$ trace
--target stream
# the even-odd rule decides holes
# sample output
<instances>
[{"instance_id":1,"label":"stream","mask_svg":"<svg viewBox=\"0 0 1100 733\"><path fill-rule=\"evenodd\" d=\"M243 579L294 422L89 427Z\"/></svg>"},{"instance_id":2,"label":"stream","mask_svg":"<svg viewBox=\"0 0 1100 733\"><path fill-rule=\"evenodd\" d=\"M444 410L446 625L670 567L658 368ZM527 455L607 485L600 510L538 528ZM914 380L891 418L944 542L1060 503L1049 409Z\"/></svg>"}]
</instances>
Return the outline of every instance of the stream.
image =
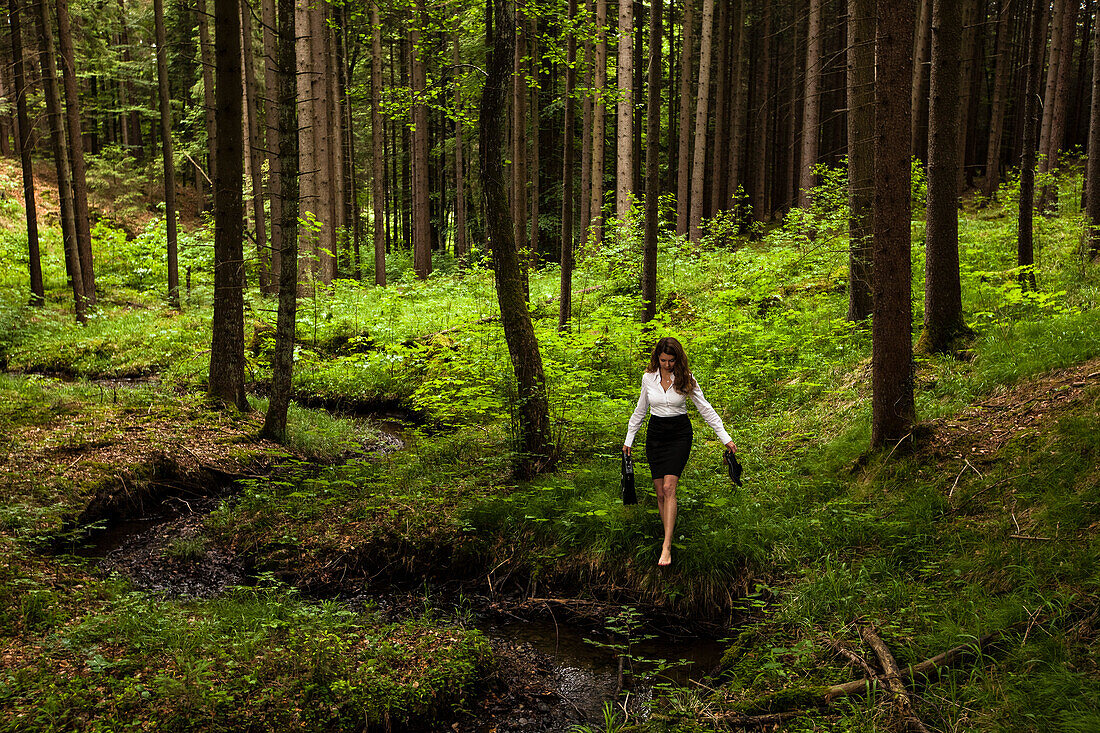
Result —
<instances>
[{"instance_id":1,"label":"stream","mask_svg":"<svg viewBox=\"0 0 1100 733\"><path fill-rule=\"evenodd\" d=\"M443 608L443 618L480 630L488 638L498 661L498 670L486 693L447 727L457 731L501 730L570 731L581 723L603 729L605 703L618 701L621 721L624 708L634 722L646 715L655 682L691 687L716 669L724 647L720 641L686 636L639 621L626 657L628 693L619 694L621 639L592 621L574 622L546 603L544 609L517 611L522 599L511 601L466 596L461 608L446 599L455 597L454 590L441 590L426 598L421 591L387 594L373 591L334 597L354 609L373 606L396 620L425 607ZM85 529L84 537L56 547L58 551L85 557L101 570L124 575L141 589L181 598L213 598L235 586L251 585L256 579L246 559L219 548L205 537L205 518L226 496L171 497L145 509L141 517L100 522ZM395 426L386 426L393 441L403 443Z\"/></svg>"}]
</instances>

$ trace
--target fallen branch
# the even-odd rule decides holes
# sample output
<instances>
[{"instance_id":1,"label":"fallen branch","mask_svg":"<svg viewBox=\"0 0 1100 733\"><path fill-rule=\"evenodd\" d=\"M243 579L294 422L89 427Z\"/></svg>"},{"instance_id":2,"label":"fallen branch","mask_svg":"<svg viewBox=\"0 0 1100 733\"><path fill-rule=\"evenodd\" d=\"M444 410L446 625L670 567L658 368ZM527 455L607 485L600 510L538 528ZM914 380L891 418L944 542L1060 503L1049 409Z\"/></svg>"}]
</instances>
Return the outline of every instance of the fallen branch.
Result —
<instances>
[{"instance_id":1,"label":"fallen branch","mask_svg":"<svg viewBox=\"0 0 1100 733\"><path fill-rule=\"evenodd\" d=\"M848 649L833 639L827 639L826 643L829 647L849 660L853 664L862 668L866 673L868 678L875 678L878 676L863 657Z\"/></svg>"},{"instance_id":2,"label":"fallen branch","mask_svg":"<svg viewBox=\"0 0 1100 733\"><path fill-rule=\"evenodd\" d=\"M874 651L885 672L884 682L887 688L892 694L898 715L898 719L905 728L913 733L928 733L928 730L915 714L905 686L901 680L901 674L896 661L887 646L871 627L863 627L861 631L861 635Z\"/></svg>"},{"instance_id":3,"label":"fallen branch","mask_svg":"<svg viewBox=\"0 0 1100 733\"><path fill-rule=\"evenodd\" d=\"M867 692L882 687L882 678L868 677L845 683L829 686L798 688L789 688L738 705L733 713L743 715L786 712L795 710L828 705L838 698ZM1013 627L988 634L974 642L958 646L914 665L898 670L899 679L911 679L919 675L930 676L951 665L965 655L972 652L980 652L994 640Z\"/></svg>"}]
</instances>

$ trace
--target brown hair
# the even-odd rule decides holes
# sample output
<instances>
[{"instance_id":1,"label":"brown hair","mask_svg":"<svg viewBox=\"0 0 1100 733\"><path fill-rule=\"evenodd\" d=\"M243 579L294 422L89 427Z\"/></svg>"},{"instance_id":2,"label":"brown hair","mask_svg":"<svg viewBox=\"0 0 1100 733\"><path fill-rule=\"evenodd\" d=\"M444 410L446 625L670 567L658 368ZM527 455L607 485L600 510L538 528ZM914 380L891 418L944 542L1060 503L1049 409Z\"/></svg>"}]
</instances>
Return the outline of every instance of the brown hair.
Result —
<instances>
[{"instance_id":1,"label":"brown hair","mask_svg":"<svg viewBox=\"0 0 1100 733\"><path fill-rule=\"evenodd\" d=\"M673 356L676 360L673 367L674 383L674 389L681 394L688 394L696 388L696 382L690 370L687 357L681 344L675 337L663 337L656 344L651 354L649 364L646 371L650 373L658 372L660 368L660 355L665 354Z\"/></svg>"}]
</instances>

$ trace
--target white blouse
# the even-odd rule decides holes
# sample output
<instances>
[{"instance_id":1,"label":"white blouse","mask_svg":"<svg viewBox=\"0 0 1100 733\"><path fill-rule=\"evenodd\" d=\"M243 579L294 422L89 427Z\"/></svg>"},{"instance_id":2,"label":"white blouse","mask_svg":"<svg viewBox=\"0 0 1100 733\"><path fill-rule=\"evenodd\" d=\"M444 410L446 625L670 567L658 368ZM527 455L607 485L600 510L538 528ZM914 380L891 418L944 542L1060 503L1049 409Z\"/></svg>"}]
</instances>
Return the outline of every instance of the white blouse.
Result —
<instances>
[{"instance_id":1,"label":"white blouse","mask_svg":"<svg viewBox=\"0 0 1100 733\"><path fill-rule=\"evenodd\" d=\"M698 382L689 395L680 394L674 386L666 390L662 388L659 371L643 374L638 402L628 424L628 429L624 445L632 446L633 441L645 418L647 409L655 416L668 417L687 414L686 397L690 396L698 411L723 444L730 442L731 438L725 429L722 420L714 409L704 397Z\"/></svg>"}]
</instances>

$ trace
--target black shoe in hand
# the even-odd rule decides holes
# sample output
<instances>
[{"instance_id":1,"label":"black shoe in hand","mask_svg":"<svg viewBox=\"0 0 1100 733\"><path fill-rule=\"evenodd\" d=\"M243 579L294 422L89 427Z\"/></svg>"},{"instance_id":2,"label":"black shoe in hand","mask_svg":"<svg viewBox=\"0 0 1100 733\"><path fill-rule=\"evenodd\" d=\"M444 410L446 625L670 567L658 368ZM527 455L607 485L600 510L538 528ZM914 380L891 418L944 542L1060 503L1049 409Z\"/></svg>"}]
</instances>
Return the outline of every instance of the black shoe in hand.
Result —
<instances>
[{"instance_id":1,"label":"black shoe in hand","mask_svg":"<svg viewBox=\"0 0 1100 733\"><path fill-rule=\"evenodd\" d=\"M737 487L742 487L742 466L738 460L735 453L731 450L727 449L724 454L723 458L728 470L730 478Z\"/></svg>"}]
</instances>

